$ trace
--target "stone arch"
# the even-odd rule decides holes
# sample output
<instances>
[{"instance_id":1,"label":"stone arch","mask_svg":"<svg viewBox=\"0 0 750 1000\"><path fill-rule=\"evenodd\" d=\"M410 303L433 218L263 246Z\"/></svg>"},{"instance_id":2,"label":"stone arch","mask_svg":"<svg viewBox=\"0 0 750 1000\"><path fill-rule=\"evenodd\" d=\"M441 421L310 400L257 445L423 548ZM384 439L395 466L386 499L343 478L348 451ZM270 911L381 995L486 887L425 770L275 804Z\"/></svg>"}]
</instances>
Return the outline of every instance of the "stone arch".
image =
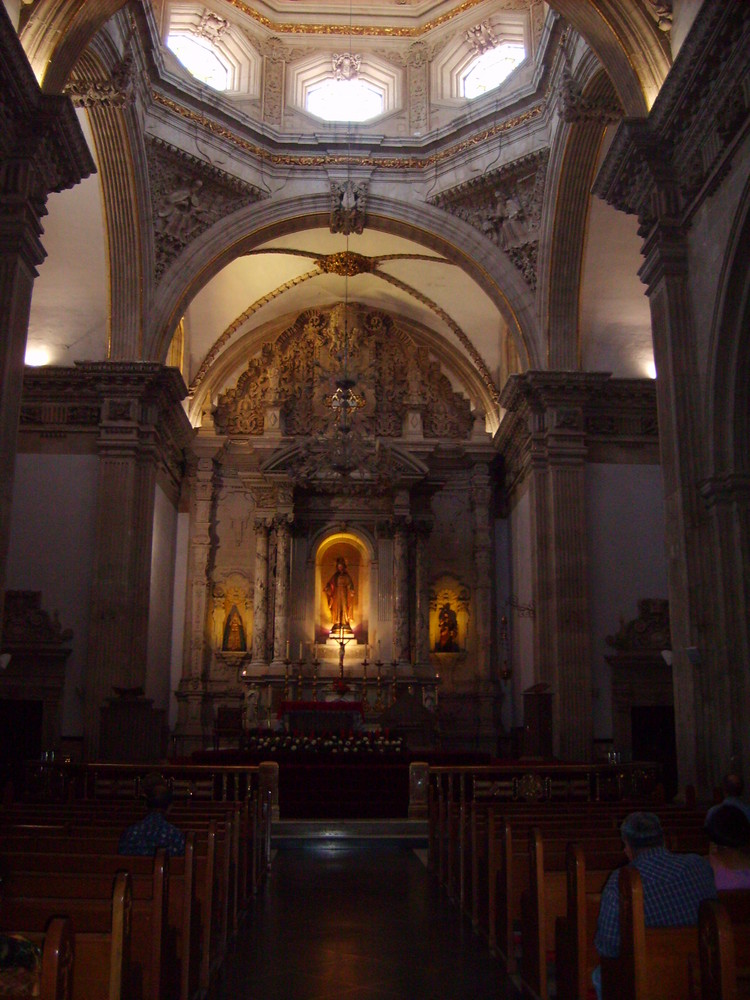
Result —
<instances>
[{"instance_id":1,"label":"stone arch","mask_svg":"<svg viewBox=\"0 0 750 1000\"><path fill-rule=\"evenodd\" d=\"M374 196L368 199L368 227L413 240L437 251L463 269L496 304L508 325L524 367L543 367L539 351L538 324L532 293L512 263L480 233L468 224L452 216L448 228L445 213L436 208ZM148 357L165 358L172 334L190 301L205 284L233 260L267 240L317 226L327 227L330 216L330 195L322 192L282 203L259 203L235 213L209 229L173 264L159 288L148 340Z\"/></svg>"},{"instance_id":2,"label":"stone arch","mask_svg":"<svg viewBox=\"0 0 750 1000\"><path fill-rule=\"evenodd\" d=\"M541 284L548 303L540 312L547 317L545 335L546 344L546 363L551 370L578 370L581 363L581 350L579 330L581 273L586 245L585 236L590 207L591 191L597 165L597 156L608 122L612 120L610 109L617 104L611 80L600 69L583 85L581 97L588 109L602 108L601 117L594 111L582 114L581 119L563 125L556 139L557 155L551 159L556 168L556 194L546 202L555 213L549 223L551 231L543 264L548 279Z\"/></svg>"}]
</instances>

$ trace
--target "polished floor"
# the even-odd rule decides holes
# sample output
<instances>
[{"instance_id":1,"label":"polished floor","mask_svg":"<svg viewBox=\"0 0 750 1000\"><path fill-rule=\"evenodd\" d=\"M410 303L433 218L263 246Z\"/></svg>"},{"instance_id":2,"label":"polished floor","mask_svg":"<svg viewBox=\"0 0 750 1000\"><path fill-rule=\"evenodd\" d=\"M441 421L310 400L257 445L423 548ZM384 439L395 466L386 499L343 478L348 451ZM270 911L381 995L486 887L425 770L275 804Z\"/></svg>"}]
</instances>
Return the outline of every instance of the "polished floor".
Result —
<instances>
[{"instance_id":1,"label":"polished floor","mask_svg":"<svg viewBox=\"0 0 750 1000\"><path fill-rule=\"evenodd\" d=\"M517 994L481 940L473 934L470 923L458 917L415 852L405 846L318 846L283 848L276 853L268 883L256 901L211 1000L442 1000L515 1000Z\"/></svg>"}]
</instances>

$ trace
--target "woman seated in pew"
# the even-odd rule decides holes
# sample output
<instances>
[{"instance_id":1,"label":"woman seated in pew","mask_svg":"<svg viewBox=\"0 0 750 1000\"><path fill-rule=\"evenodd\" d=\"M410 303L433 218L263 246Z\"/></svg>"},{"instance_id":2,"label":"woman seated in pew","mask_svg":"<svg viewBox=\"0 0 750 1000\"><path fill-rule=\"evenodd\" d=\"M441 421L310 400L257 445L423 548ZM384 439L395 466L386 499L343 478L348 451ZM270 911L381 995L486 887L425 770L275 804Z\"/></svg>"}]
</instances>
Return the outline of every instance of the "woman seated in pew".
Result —
<instances>
[{"instance_id":1,"label":"woman seated in pew","mask_svg":"<svg viewBox=\"0 0 750 1000\"><path fill-rule=\"evenodd\" d=\"M717 890L750 889L750 823L743 811L735 806L723 804L708 814L705 824L705 830L710 842L709 861L713 870Z\"/></svg>"},{"instance_id":2,"label":"woman seated in pew","mask_svg":"<svg viewBox=\"0 0 750 1000\"><path fill-rule=\"evenodd\" d=\"M673 927L697 925L699 904L704 899L713 899L717 896L712 867L705 858L695 854L679 854L668 851L664 845L664 836L659 817L652 813L636 812L627 816L621 827L624 852L629 864L638 869L642 883L645 926L650 927ZM618 957L620 953L619 900L619 869L615 869L609 877L602 892L597 929L594 944L601 957ZM598 1000L602 1000L601 969L597 966L592 977Z\"/></svg>"},{"instance_id":3,"label":"woman seated in pew","mask_svg":"<svg viewBox=\"0 0 750 1000\"><path fill-rule=\"evenodd\" d=\"M155 775L144 782L148 814L144 819L128 827L121 835L118 846L118 853L122 855L137 856L153 856L159 848L165 848L170 856L182 856L185 852L185 833L166 820L165 813L172 800L172 793L167 783L161 775Z\"/></svg>"}]
</instances>

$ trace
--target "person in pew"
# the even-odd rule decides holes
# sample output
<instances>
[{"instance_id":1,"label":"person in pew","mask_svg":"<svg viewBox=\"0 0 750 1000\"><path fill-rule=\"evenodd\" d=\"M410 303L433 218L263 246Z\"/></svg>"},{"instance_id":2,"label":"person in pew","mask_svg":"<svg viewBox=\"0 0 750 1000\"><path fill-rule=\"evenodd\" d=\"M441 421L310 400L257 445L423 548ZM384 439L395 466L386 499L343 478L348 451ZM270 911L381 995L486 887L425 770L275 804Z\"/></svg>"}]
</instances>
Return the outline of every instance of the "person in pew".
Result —
<instances>
[{"instance_id":1,"label":"person in pew","mask_svg":"<svg viewBox=\"0 0 750 1000\"><path fill-rule=\"evenodd\" d=\"M148 813L144 819L128 827L121 835L118 846L119 855L140 856L153 856L158 848L165 848L170 856L182 856L185 852L185 833L167 821L165 813L172 800L171 789L160 775L144 783Z\"/></svg>"},{"instance_id":2,"label":"person in pew","mask_svg":"<svg viewBox=\"0 0 750 1000\"><path fill-rule=\"evenodd\" d=\"M695 854L678 854L668 851L664 845L664 835L659 818L654 813L636 812L627 816L620 827L626 858L639 872L642 880L645 923L647 927L689 926L697 924L699 903L704 899L716 898L717 892L712 868L707 859ZM603 957L618 957L620 950L619 906L619 868L610 874L602 892L599 915L594 943L598 954ZM598 1000L602 1000L601 971L597 965L592 977Z\"/></svg>"},{"instance_id":3,"label":"person in pew","mask_svg":"<svg viewBox=\"0 0 750 1000\"><path fill-rule=\"evenodd\" d=\"M710 811L705 822L705 830L710 842L709 861L713 869L717 890L750 889L750 821L740 809L733 805L720 804L719 808Z\"/></svg>"},{"instance_id":4,"label":"person in pew","mask_svg":"<svg viewBox=\"0 0 750 1000\"><path fill-rule=\"evenodd\" d=\"M722 806L731 805L741 810L750 823L750 806L742 798L744 790L744 783L742 777L736 774L727 774L723 780L722 785L722 790L724 795L724 799L709 809L706 816L707 823L712 815Z\"/></svg>"}]
</instances>

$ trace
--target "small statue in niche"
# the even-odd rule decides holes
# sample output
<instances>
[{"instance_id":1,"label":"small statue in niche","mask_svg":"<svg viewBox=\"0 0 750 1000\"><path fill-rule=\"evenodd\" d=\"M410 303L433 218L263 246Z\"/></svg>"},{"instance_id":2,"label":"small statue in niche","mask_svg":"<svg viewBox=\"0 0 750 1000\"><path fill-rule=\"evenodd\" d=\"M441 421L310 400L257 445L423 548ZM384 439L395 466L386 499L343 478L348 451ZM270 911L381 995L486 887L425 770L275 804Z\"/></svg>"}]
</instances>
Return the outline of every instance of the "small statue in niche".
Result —
<instances>
[{"instance_id":1,"label":"small statue in niche","mask_svg":"<svg viewBox=\"0 0 750 1000\"><path fill-rule=\"evenodd\" d=\"M236 606L237 605L233 605L227 617L223 637L222 648L225 651L236 652L242 652L246 651L246 636L241 616Z\"/></svg>"},{"instance_id":2,"label":"small statue in niche","mask_svg":"<svg viewBox=\"0 0 750 1000\"><path fill-rule=\"evenodd\" d=\"M458 644L458 625L456 613L451 607L450 603L446 603L439 609L438 618L438 636L435 648L435 652L459 652L460 648Z\"/></svg>"},{"instance_id":3,"label":"small statue in niche","mask_svg":"<svg viewBox=\"0 0 750 1000\"><path fill-rule=\"evenodd\" d=\"M350 620L353 614L354 592L355 594L354 582L348 571L346 560L342 555L336 558L336 570L327 583L325 589L329 610L331 614L332 631L337 633L351 631Z\"/></svg>"}]
</instances>

